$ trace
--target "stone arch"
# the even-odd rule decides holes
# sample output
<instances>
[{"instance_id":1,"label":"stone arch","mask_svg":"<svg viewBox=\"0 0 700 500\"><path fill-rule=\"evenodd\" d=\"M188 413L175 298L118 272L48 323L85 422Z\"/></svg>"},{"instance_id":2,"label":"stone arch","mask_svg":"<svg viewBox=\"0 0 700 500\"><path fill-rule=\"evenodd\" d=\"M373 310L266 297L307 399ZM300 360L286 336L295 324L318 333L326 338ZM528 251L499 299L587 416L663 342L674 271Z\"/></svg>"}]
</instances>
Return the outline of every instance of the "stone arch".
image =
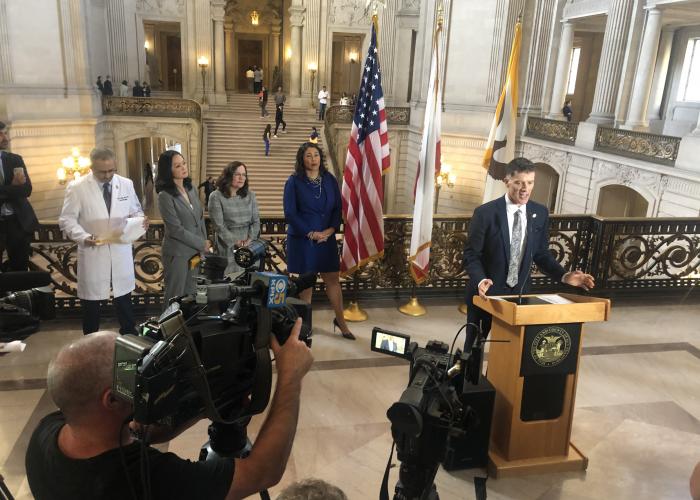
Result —
<instances>
[{"instance_id":1,"label":"stone arch","mask_svg":"<svg viewBox=\"0 0 700 500\"><path fill-rule=\"evenodd\" d=\"M547 206L550 212L555 213L559 197L559 188L561 180L561 176L558 169L547 163L543 162L536 162L536 180L532 195L532 199Z\"/></svg>"},{"instance_id":2,"label":"stone arch","mask_svg":"<svg viewBox=\"0 0 700 500\"><path fill-rule=\"evenodd\" d=\"M638 186L632 186L617 182L614 178L609 180L596 183L595 187L592 187L595 193L590 211L602 216L615 217L653 217L658 203L656 196L648 189ZM610 205L606 208L601 205L601 203L608 203L612 200L616 200L619 207L623 207L628 206L628 209L620 209L621 212L628 212L626 213L610 213L615 210L615 205Z\"/></svg>"}]
</instances>

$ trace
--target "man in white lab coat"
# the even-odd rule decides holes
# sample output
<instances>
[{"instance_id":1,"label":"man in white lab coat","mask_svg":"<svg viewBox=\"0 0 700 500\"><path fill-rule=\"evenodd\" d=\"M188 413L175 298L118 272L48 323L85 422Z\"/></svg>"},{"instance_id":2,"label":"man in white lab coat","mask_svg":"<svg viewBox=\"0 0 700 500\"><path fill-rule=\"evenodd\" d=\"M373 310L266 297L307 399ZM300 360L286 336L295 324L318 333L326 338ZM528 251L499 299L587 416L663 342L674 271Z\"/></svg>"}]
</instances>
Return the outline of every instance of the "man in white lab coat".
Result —
<instances>
[{"instance_id":1,"label":"man in white lab coat","mask_svg":"<svg viewBox=\"0 0 700 500\"><path fill-rule=\"evenodd\" d=\"M111 289L121 334L135 333L135 322L130 293L136 288L132 243L120 243L119 239L128 218L144 215L130 179L117 175L115 156L111 149L97 148L90 153L91 173L70 183L67 188L59 221L60 228L78 245L77 270L78 285L77 289L83 312L83 333L88 334L99 330L100 302L109 299ZM146 218L144 225L149 224Z\"/></svg>"}]
</instances>

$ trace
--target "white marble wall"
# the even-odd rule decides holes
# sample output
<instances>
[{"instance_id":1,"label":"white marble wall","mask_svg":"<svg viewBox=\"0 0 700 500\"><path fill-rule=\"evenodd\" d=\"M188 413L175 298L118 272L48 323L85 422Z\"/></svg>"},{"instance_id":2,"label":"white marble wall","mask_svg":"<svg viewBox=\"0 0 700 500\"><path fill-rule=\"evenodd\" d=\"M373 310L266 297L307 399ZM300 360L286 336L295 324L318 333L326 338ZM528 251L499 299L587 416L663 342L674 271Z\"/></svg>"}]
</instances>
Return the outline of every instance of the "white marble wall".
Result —
<instances>
[{"instance_id":1,"label":"white marble wall","mask_svg":"<svg viewBox=\"0 0 700 500\"><path fill-rule=\"evenodd\" d=\"M614 155L595 152L584 152L577 148L558 145L530 138L523 138L523 154L534 162L543 162L550 165L559 173L558 200L555 212L563 214L574 214L595 213L598 205L598 199L601 188L610 185L624 185L634 190L647 200L648 206L647 217L696 217L700 215L700 176L672 167L668 167L631 159L623 159Z\"/></svg>"}]
</instances>

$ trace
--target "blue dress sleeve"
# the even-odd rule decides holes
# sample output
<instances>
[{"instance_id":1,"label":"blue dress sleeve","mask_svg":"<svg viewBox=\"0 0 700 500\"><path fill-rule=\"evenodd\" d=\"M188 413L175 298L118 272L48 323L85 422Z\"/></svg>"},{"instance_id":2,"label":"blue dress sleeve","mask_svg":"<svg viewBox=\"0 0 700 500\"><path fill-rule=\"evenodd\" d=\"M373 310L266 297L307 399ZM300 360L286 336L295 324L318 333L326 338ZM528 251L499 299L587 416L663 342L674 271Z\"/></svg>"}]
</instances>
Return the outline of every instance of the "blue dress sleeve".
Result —
<instances>
[{"instance_id":1,"label":"blue dress sleeve","mask_svg":"<svg viewBox=\"0 0 700 500\"><path fill-rule=\"evenodd\" d=\"M289 226L288 233L298 235L305 235L313 230L301 213L300 208L297 204L296 190L296 182L293 174L286 182L284 190L283 201L284 213L286 221Z\"/></svg>"}]
</instances>

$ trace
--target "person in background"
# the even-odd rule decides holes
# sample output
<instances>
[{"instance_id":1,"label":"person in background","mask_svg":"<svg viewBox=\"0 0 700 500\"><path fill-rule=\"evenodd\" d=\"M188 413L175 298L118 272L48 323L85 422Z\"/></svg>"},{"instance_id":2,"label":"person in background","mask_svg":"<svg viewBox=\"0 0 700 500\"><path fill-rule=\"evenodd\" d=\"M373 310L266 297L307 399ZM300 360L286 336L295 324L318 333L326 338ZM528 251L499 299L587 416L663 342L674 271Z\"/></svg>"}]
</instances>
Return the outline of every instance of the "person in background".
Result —
<instances>
[{"instance_id":1,"label":"person in background","mask_svg":"<svg viewBox=\"0 0 700 500\"><path fill-rule=\"evenodd\" d=\"M169 150L162 153L159 158L156 185L159 206L165 229L162 250L164 289L164 301L166 308L171 298L194 294L196 284L191 259L199 254L212 252L212 244L207 238L203 211L189 175L187 164L183 156L176 151Z\"/></svg>"},{"instance_id":2,"label":"person in background","mask_svg":"<svg viewBox=\"0 0 700 500\"><path fill-rule=\"evenodd\" d=\"M286 123L284 120L284 104L276 104L275 124L274 137L277 138L277 134L280 124L282 125L282 133L286 133Z\"/></svg>"},{"instance_id":3,"label":"person in background","mask_svg":"<svg viewBox=\"0 0 700 500\"><path fill-rule=\"evenodd\" d=\"M245 73L248 86L248 92L253 94L254 90L254 71L252 66L249 66Z\"/></svg>"},{"instance_id":4,"label":"person in background","mask_svg":"<svg viewBox=\"0 0 700 500\"><path fill-rule=\"evenodd\" d=\"M143 201L142 205L144 212L153 207L154 197L154 188L153 171L150 163L146 162L144 166L143 173Z\"/></svg>"},{"instance_id":5,"label":"person in background","mask_svg":"<svg viewBox=\"0 0 700 500\"><path fill-rule=\"evenodd\" d=\"M319 136L317 129L314 125L307 141L313 144L318 144L318 140Z\"/></svg>"},{"instance_id":6,"label":"person in background","mask_svg":"<svg viewBox=\"0 0 700 500\"><path fill-rule=\"evenodd\" d=\"M228 164L223 170L216 183L217 190L213 192L209 200L208 207L210 218L215 230L217 254L228 258L228 265L225 271L226 275L241 270L234 260L234 250L239 247L246 246L250 241L259 237L260 231L260 218L255 193L250 191L246 166L237 160Z\"/></svg>"},{"instance_id":7,"label":"person in background","mask_svg":"<svg viewBox=\"0 0 700 500\"><path fill-rule=\"evenodd\" d=\"M330 95L326 88L325 84L320 91L318 95L319 105L319 112L318 119L323 120L325 116L325 112L328 101Z\"/></svg>"},{"instance_id":8,"label":"person in background","mask_svg":"<svg viewBox=\"0 0 700 500\"><path fill-rule=\"evenodd\" d=\"M132 89L132 96L135 97L143 97L143 88L138 80L134 80L134 85Z\"/></svg>"},{"instance_id":9,"label":"person in background","mask_svg":"<svg viewBox=\"0 0 700 500\"><path fill-rule=\"evenodd\" d=\"M31 240L38 222L36 215L28 199L32 192L32 186L27 169L21 156L8 151L10 143L9 130L5 123L0 122L0 261L5 250L9 259L0 266L2 271L28 271L29 258L31 251Z\"/></svg>"},{"instance_id":10,"label":"person in background","mask_svg":"<svg viewBox=\"0 0 700 500\"><path fill-rule=\"evenodd\" d=\"M321 150L318 146L307 142L301 145L297 153L294 172L285 183L283 202L285 216L287 223L287 269L290 273L303 274L315 274L320 273L325 285L325 290L335 313L333 323L334 329L339 328L343 338L355 340L355 336L350 332L343 316L343 301L339 278L339 259L336 235L341 223L341 196L336 179L326 168ZM299 298L311 304L313 288L309 288L299 293Z\"/></svg>"},{"instance_id":11,"label":"person in background","mask_svg":"<svg viewBox=\"0 0 700 500\"><path fill-rule=\"evenodd\" d=\"M268 91L265 86L261 84L261 88L258 94L259 102L261 109L261 119L263 119L270 114L266 110L268 99Z\"/></svg>"},{"instance_id":12,"label":"person in background","mask_svg":"<svg viewBox=\"0 0 700 500\"><path fill-rule=\"evenodd\" d=\"M572 102L571 100L566 100L565 104L562 110L562 111L568 122L571 122L573 113L571 106Z\"/></svg>"},{"instance_id":13,"label":"person in background","mask_svg":"<svg viewBox=\"0 0 700 500\"><path fill-rule=\"evenodd\" d=\"M216 189L216 185L214 180L212 176L208 176L206 180L199 184L198 190L204 189L205 197L205 206L207 206L210 198L211 193Z\"/></svg>"},{"instance_id":14,"label":"person in background","mask_svg":"<svg viewBox=\"0 0 700 500\"><path fill-rule=\"evenodd\" d=\"M256 66L254 68L254 93L259 93L262 87L263 73L262 69Z\"/></svg>"},{"instance_id":15,"label":"person in background","mask_svg":"<svg viewBox=\"0 0 700 500\"><path fill-rule=\"evenodd\" d=\"M103 83L103 95L106 96L113 96L114 92L113 91L112 83L109 75L107 75L104 82Z\"/></svg>"},{"instance_id":16,"label":"person in background","mask_svg":"<svg viewBox=\"0 0 700 500\"><path fill-rule=\"evenodd\" d=\"M269 156L270 149L271 131L271 125L267 124L263 134L263 138L265 146L265 156Z\"/></svg>"},{"instance_id":17,"label":"person in background","mask_svg":"<svg viewBox=\"0 0 700 500\"><path fill-rule=\"evenodd\" d=\"M129 95L129 89L127 80L122 80L122 81L119 88L119 97L128 97Z\"/></svg>"},{"instance_id":18,"label":"person in background","mask_svg":"<svg viewBox=\"0 0 700 500\"><path fill-rule=\"evenodd\" d=\"M147 82L143 82L142 91L142 96L145 97L150 97L151 95L151 88L149 84Z\"/></svg>"},{"instance_id":19,"label":"person in background","mask_svg":"<svg viewBox=\"0 0 700 500\"><path fill-rule=\"evenodd\" d=\"M341 97L339 103L341 106L348 106L350 103L350 101L346 93L344 92L343 92Z\"/></svg>"},{"instance_id":20,"label":"person in background","mask_svg":"<svg viewBox=\"0 0 700 500\"><path fill-rule=\"evenodd\" d=\"M347 497L341 489L322 480L312 478L309 478L293 483L285 488L275 500L347 500Z\"/></svg>"},{"instance_id":21,"label":"person in background","mask_svg":"<svg viewBox=\"0 0 700 500\"><path fill-rule=\"evenodd\" d=\"M99 74L96 81L96 85L101 95L105 94L104 93L104 86L102 80L102 78Z\"/></svg>"}]
</instances>

